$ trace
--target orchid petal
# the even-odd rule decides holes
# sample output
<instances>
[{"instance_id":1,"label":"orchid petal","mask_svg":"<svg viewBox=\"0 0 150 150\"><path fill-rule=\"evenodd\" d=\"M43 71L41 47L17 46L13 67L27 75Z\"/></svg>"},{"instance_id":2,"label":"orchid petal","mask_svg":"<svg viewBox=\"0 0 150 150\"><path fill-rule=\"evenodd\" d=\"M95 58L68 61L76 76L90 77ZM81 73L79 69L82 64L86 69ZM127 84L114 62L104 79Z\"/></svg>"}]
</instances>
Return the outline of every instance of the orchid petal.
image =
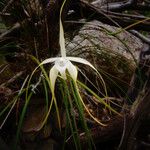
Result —
<instances>
[{"instance_id":1,"label":"orchid petal","mask_svg":"<svg viewBox=\"0 0 150 150\"><path fill-rule=\"evenodd\" d=\"M51 87L52 93L54 93L55 85L56 80L58 75L58 71L56 67L55 68L55 64L51 69L49 73L50 83L51 81Z\"/></svg>"},{"instance_id":2,"label":"orchid petal","mask_svg":"<svg viewBox=\"0 0 150 150\"><path fill-rule=\"evenodd\" d=\"M40 66L41 65L54 62L60 58L61 57L57 57L53 58L50 58L46 59L42 62L41 62Z\"/></svg>"},{"instance_id":3,"label":"orchid petal","mask_svg":"<svg viewBox=\"0 0 150 150\"><path fill-rule=\"evenodd\" d=\"M88 61L82 58L78 57L67 57L67 59L78 63L84 64L89 66L97 72L97 69Z\"/></svg>"},{"instance_id":4,"label":"orchid petal","mask_svg":"<svg viewBox=\"0 0 150 150\"><path fill-rule=\"evenodd\" d=\"M64 80L68 79L66 77L66 68L65 70L63 69L59 71L61 75L61 76Z\"/></svg>"},{"instance_id":5,"label":"orchid petal","mask_svg":"<svg viewBox=\"0 0 150 150\"><path fill-rule=\"evenodd\" d=\"M68 71L73 80L76 81L77 79L77 75L78 71L77 73L77 68L69 61L67 68Z\"/></svg>"}]
</instances>

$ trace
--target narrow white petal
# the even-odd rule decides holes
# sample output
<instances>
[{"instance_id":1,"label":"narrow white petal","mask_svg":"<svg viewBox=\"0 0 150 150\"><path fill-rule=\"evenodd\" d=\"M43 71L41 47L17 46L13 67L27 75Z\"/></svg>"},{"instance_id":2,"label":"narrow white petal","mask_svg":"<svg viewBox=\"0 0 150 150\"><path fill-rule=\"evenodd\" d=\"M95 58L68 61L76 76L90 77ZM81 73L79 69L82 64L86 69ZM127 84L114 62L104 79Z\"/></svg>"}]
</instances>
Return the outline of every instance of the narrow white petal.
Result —
<instances>
[{"instance_id":1,"label":"narrow white petal","mask_svg":"<svg viewBox=\"0 0 150 150\"><path fill-rule=\"evenodd\" d=\"M97 69L88 61L82 58L78 57L68 57L66 58L72 61L76 62L90 66L92 68L97 72Z\"/></svg>"},{"instance_id":2,"label":"narrow white petal","mask_svg":"<svg viewBox=\"0 0 150 150\"><path fill-rule=\"evenodd\" d=\"M51 69L49 73L50 83L51 81L51 86L52 94L54 91L55 87L55 83L58 75L58 71L56 67L55 68L55 64Z\"/></svg>"},{"instance_id":3,"label":"narrow white petal","mask_svg":"<svg viewBox=\"0 0 150 150\"><path fill-rule=\"evenodd\" d=\"M78 74L77 69L71 62L69 62L67 68L68 71L73 80L76 81L77 79L77 72Z\"/></svg>"},{"instance_id":4,"label":"narrow white petal","mask_svg":"<svg viewBox=\"0 0 150 150\"><path fill-rule=\"evenodd\" d=\"M61 57L56 57L54 58L50 58L46 59L42 62L41 62L40 66L41 65L54 62L55 61Z\"/></svg>"},{"instance_id":5,"label":"narrow white petal","mask_svg":"<svg viewBox=\"0 0 150 150\"><path fill-rule=\"evenodd\" d=\"M61 75L61 76L64 80L68 79L66 77L66 69L63 69L59 71Z\"/></svg>"},{"instance_id":6,"label":"narrow white petal","mask_svg":"<svg viewBox=\"0 0 150 150\"><path fill-rule=\"evenodd\" d=\"M62 57L66 57L66 53L65 44L64 32L62 22L60 17L60 28L59 37L59 41L61 52Z\"/></svg>"},{"instance_id":7,"label":"narrow white petal","mask_svg":"<svg viewBox=\"0 0 150 150\"><path fill-rule=\"evenodd\" d=\"M59 37L59 41L61 52L62 57L66 57L66 53L65 44L64 32L61 18L62 13L64 5L65 5L66 1L67 0L63 0L62 7L61 5L60 12L60 18L58 19L60 19L59 23L60 21L60 26Z\"/></svg>"}]
</instances>

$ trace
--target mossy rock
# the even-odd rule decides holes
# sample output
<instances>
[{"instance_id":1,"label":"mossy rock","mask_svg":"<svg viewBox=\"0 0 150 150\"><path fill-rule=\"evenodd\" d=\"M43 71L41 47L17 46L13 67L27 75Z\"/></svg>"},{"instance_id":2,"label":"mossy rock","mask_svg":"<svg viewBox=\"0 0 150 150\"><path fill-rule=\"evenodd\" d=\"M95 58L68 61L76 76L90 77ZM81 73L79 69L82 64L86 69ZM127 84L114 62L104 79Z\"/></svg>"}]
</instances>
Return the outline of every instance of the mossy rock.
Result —
<instances>
[{"instance_id":1,"label":"mossy rock","mask_svg":"<svg viewBox=\"0 0 150 150\"><path fill-rule=\"evenodd\" d=\"M108 25L107 25L95 20L93 20L93 21L85 23L85 25L79 30L78 34L74 37L72 41L68 41L67 45L68 55L71 56L76 56L84 58L91 62L97 69L100 72L104 79L110 91L118 86L117 90L120 89L125 90L129 87L129 83L136 67L139 55L139 53L143 45L143 44L139 39L132 35L128 32L123 30L117 34L114 33L116 33L121 30L121 29ZM82 69L83 69L87 70L86 74L89 79L96 85L97 83L96 77L93 76L93 71L89 70L88 67L81 65Z\"/></svg>"}]
</instances>

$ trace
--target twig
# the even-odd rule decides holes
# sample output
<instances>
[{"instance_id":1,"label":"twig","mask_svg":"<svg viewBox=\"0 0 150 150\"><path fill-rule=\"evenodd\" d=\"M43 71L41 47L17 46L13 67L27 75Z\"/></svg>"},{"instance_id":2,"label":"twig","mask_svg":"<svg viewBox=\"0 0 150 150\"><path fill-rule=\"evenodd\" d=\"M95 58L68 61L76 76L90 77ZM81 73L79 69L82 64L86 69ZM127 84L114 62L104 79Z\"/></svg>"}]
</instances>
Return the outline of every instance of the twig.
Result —
<instances>
[{"instance_id":1,"label":"twig","mask_svg":"<svg viewBox=\"0 0 150 150\"><path fill-rule=\"evenodd\" d=\"M15 0L10 0L7 4L2 11L2 13L5 13L10 6L14 1Z\"/></svg>"},{"instance_id":2,"label":"twig","mask_svg":"<svg viewBox=\"0 0 150 150\"><path fill-rule=\"evenodd\" d=\"M0 40L3 39L3 38L8 36L14 32L19 30L21 26L20 25L19 23L16 23L13 27L8 30L0 35Z\"/></svg>"},{"instance_id":3,"label":"twig","mask_svg":"<svg viewBox=\"0 0 150 150\"><path fill-rule=\"evenodd\" d=\"M120 2L108 3L107 6L103 6L102 9L113 11L122 11L128 9L137 4L137 0L129 0L126 2L127 1Z\"/></svg>"},{"instance_id":4,"label":"twig","mask_svg":"<svg viewBox=\"0 0 150 150\"><path fill-rule=\"evenodd\" d=\"M14 76L6 82L1 84L0 86L4 87L7 86L12 83L22 75L25 71L21 71L19 72Z\"/></svg>"},{"instance_id":5,"label":"twig","mask_svg":"<svg viewBox=\"0 0 150 150\"><path fill-rule=\"evenodd\" d=\"M139 20L137 19L142 19L143 20L149 18L142 15L138 15L128 14L116 12L114 12L106 10L102 10L105 14L110 15L121 17L125 18L134 19Z\"/></svg>"},{"instance_id":6,"label":"twig","mask_svg":"<svg viewBox=\"0 0 150 150\"><path fill-rule=\"evenodd\" d=\"M135 30L130 30L129 32L131 33L140 39L145 43L150 44L150 38L148 38L143 35L139 32Z\"/></svg>"},{"instance_id":7,"label":"twig","mask_svg":"<svg viewBox=\"0 0 150 150\"><path fill-rule=\"evenodd\" d=\"M0 67L1 70L0 70L0 74L2 74L4 71L8 67L8 64L7 65L2 65ZM2 66L3 68L1 69ZM3 66L4 66L4 67Z\"/></svg>"},{"instance_id":8,"label":"twig","mask_svg":"<svg viewBox=\"0 0 150 150\"><path fill-rule=\"evenodd\" d=\"M0 15L3 16L10 16L11 14L10 13L6 13L0 12Z\"/></svg>"}]
</instances>

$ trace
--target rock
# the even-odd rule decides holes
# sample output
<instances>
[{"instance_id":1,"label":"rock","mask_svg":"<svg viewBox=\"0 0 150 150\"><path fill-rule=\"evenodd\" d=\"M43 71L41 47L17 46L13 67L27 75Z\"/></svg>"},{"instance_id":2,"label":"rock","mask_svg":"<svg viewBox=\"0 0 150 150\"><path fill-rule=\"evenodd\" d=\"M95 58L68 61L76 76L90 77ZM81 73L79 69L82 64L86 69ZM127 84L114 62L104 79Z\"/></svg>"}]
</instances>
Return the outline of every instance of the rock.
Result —
<instances>
[{"instance_id":1,"label":"rock","mask_svg":"<svg viewBox=\"0 0 150 150\"><path fill-rule=\"evenodd\" d=\"M143 43L137 38L126 31L122 30L122 31L118 28L108 25L107 25L95 20L88 22L81 28L76 36L72 40L67 43L67 55L70 56L75 56L84 58L91 62L103 76L104 80L107 84L108 88L110 89L111 93L115 93L112 89L114 90L117 86L118 87L124 91L124 88L127 89L133 73L134 73L139 55L141 48L142 50ZM89 67L86 67L82 65L78 64L78 67L85 71L86 76L90 79L93 84L99 86L99 84L97 85L97 76L94 77L93 74L94 71L89 70ZM115 91L118 93L118 90ZM122 32L117 32L120 31ZM117 33L119 34L114 34Z\"/></svg>"},{"instance_id":2,"label":"rock","mask_svg":"<svg viewBox=\"0 0 150 150\"><path fill-rule=\"evenodd\" d=\"M52 128L50 124L51 123L46 124L41 130L40 128L42 123L45 117L46 113L46 107L42 105L40 106L35 105L33 106L32 106L30 110L28 112L23 125L22 130L24 134L24 139L26 139L28 141L33 141L37 138L40 139L44 139L49 137L51 133L52 129Z\"/></svg>"},{"instance_id":3,"label":"rock","mask_svg":"<svg viewBox=\"0 0 150 150\"><path fill-rule=\"evenodd\" d=\"M84 57L85 55L84 51L86 50L91 52L94 53L95 51L102 54L103 52L107 52L120 54L127 58L128 59L133 59L133 55L137 60L139 55L139 54L141 47L142 49L143 44L140 40L126 31L124 31L122 30L119 34L113 35L113 34L118 32L121 29L108 25L107 25L95 20L93 20L93 21L85 23L85 25L81 28L79 32L68 45L67 48L69 50L68 55L73 54L71 55L76 55L79 53L80 55L84 53Z\"/></svg>"}]
</instances>

